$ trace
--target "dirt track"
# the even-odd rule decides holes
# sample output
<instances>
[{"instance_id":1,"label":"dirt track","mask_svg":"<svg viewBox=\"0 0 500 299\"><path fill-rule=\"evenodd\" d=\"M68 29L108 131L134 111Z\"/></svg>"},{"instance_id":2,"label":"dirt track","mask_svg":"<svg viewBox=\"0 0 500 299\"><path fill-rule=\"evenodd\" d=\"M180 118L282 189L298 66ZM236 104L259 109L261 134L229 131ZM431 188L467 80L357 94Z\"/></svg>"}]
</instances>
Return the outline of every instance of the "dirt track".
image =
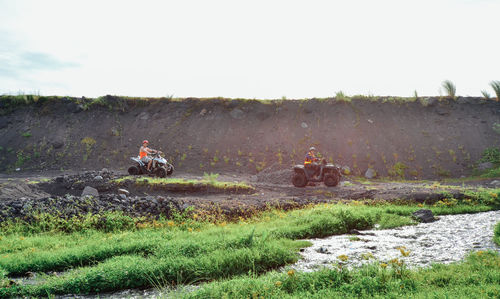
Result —
<instances>
[{"instance_id":1,"label":"dirt track","mask_svg":"<svg viewBox=\"0 0 500 299\"><path fill-rule=\"evenodd\" d=\"M126 199L118 195L117 188L107 181L124 175L118 172L107 173L93 172L62 175L56 172L35 177L17 176L0 176L0 203L19 208L10 216L19 216L24 214L26 205L32 208L38 205L48 205L47 198L57 199L50 204L63 204L59 209L68 209L73 215L83 211L72 210L71 205L81 206L79 196L86 185L96 187L100 192L100 198L87 207L82 207L84 212L90 209L101 210L117 209L133 215L154 215L170 213L169 203L179 210L194 206L195 210L208 212L213 215L223 214L230 218L249 215L258 210L263 210L269 207L279 207L285 209L295 208L315 203L357 200L378 200L393 201L397 200L432 203L452 195L455 199L463 199L465 189L472 189L479 186L492 187L489 181L477 181L457 186L441 185L436 182L403 182L358 181L345 177L337 187L327 187L322 184L300 188L294 187L290 184L275 184L258 182L258 177L249 175L227 174L219 177L218 181L247 182L258 190L252 194L233 194L229 192L216 194L199 192L173 192L132 187L128 188L130 193ZM202 177L183 174L178 174L174 177L190 179L201 179ZM94 177L101 174L105 179L96 181ZM69 198L63 194L69 194Z\"/></svg>"}]
</instances>

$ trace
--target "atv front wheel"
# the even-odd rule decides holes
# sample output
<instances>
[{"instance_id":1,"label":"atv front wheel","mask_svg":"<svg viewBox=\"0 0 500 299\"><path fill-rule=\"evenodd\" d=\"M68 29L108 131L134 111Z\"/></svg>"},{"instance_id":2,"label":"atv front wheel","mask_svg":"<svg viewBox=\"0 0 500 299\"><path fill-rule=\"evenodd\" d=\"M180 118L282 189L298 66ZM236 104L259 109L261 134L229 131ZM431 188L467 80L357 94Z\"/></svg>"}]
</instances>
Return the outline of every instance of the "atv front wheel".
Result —
<instances>
[{"instance_id":1,"label":"atv front wheel","mask_svg":"<svg viewBox=\"0 0 500 299\"><path fill-rule=\"evenodd\" d=\"M170 165L170 168L169 166L166 174L168 175L166 176L169 176L173 173L174 169L173 165Z\"/></svg>"},{"instance_id":2,"label":"atv front wheel","mask_svg":"<svg viewBox=\"0 0 500 299\"><path fill-rule=\"evenodd\" d=\"M128 168L128 173L131 175L138 175L140 171L138 167L136 166L132 166Z\"/></svg>"},{"instance_id":3,"label":"atv front wheel","mask_svg":"<svg viewBox=\"0 0 500 299\"><path fill-rule=\"evenodd\" d=\"M157 176L161 178L165 178L167 176L167 172L165 168L161 167L157 169L155 173L156 175Z\"/></svg>"},{"instance_id":4,"label":"atv front wheel","mask_svg":"<svg viewBox=\"0 0 500 299\"><path fill-rule=\"evenodd\" d=\"M340 180L339 176L337 174L331 173L330 174L326 174L324 178L324 184L329 187L333 187L337 186Z\"/></svg>"},{"instance_id":5,"label":"atv front wheel","mask_svg":"<svg viewBox=\"0 0 500 299\"><path fill-rule=\"evenodd\" d=\"M304 174L298 173L297 173L293 176L292 181L293 185L296 187L305 187L307 183L307 179Z\"/></svg>"}]
</instances>

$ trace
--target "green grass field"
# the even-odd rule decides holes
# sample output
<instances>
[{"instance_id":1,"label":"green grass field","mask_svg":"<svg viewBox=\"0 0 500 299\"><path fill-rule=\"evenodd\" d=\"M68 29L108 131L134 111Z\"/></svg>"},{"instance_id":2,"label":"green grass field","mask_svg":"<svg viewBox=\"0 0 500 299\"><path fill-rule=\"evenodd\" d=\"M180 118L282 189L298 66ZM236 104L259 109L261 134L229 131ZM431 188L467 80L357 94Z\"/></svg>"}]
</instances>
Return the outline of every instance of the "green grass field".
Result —
<instances>
[{"instance_id":1,"label":"green grass field","mask_svg":"<svg viewBox=\"0 0 500 299\"><path fill-rule=\"evenodd\" d=\"M45 296L57 294L80 294L120 290L130 288L169 287L181 284L196 284L205 282L198 291L178 295L199 298L246 298L254 296L302 298L307 297L330 298L337 296L402 296L435 294L439 297L457 295L464 296L476 288L494 294L498 290L500 271L498 254L486 253L471 256L463 265L437 266L430 270L411 271L398 264L386 266L372 265L356 270L328 270L312 273L282 273L268 272L297 261L299 248L308 246L308 242L298 240L346 233L352 229L367 229L379 224L383 229L415 223L409 216L422 205L369 204L360 202L350 204L324 204L291 211L270 210L230 224L222 220L213 222L199 221L196 211L176 215L171 219L150 220L128 218L124 214L113 219L117 222L135 223L131 225L115 225L105 230L92 226L83 226L69 233L59 231L56 226L48 226L46 231L28 228L31 224L19 222L3 225L0 237L0 297ZM470 213L497 209L500 188L477 193L466 201L426 207L438 214ZM37 285L10 285L7 275L23 275L28 272L47 273L59 272L59 274L41 274ZM428 285L425 277L434 277ZM457 283L468 278L467 283Z\"/></svg>"}]
</instances>

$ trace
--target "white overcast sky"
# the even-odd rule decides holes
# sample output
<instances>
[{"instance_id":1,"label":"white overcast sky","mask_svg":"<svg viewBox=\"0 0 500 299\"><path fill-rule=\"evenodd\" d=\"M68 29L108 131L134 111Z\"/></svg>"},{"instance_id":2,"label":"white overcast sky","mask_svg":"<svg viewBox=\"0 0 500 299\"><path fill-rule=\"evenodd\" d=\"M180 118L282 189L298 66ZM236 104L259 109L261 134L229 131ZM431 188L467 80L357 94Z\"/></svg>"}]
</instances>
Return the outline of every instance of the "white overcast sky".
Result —
<instances>
[{"instance_id":1,"label":"white overcast sky","mask_svg":"<svg viewBox=\"0 0 500 299\"><path fill-rule=\"evenodd\" d=\"M341 90L346 94L412 96L415 89L419 95L438 95L442 81L450 80L457 85L457 95L479 95L482 89L494 94L488 83L493 80L500 80L500 0L407 0L283 1L263 0L241 1L236 0L158 1L0 0L0 94L37 93L44 95L79 96L93 97L102 95L199 97L290 98L329 97Z\"/></svg>"}]
</instances>

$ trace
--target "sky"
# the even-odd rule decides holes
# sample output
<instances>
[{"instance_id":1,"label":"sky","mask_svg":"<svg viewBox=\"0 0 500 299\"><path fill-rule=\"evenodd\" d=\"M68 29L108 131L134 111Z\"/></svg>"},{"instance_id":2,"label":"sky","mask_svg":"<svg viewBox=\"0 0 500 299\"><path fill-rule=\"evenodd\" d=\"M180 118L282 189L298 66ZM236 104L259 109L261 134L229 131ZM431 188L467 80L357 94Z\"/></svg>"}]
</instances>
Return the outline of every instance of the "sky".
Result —
<instances>
[{"instance_id":1,"label":"sky","mask_svg":"<svg viewBox=\"0 0 500 299\"><path fill-rule=\"evenodd\" d=\"M500 0L354 0L336 1L254 0L250 1L230 0L138 1L116 0L0 0L0 94L29 94L95 97L105 95L156 97L221 97L257 99L330 97L340 90L347 95L412 96L416 90L419 96L444 94L441 85L444 80L451 80L456 86L458 96L479 96L483 89L494 95L489 83L493 80L500 80L500 17Z\"/></svg>"}]
</instances>

